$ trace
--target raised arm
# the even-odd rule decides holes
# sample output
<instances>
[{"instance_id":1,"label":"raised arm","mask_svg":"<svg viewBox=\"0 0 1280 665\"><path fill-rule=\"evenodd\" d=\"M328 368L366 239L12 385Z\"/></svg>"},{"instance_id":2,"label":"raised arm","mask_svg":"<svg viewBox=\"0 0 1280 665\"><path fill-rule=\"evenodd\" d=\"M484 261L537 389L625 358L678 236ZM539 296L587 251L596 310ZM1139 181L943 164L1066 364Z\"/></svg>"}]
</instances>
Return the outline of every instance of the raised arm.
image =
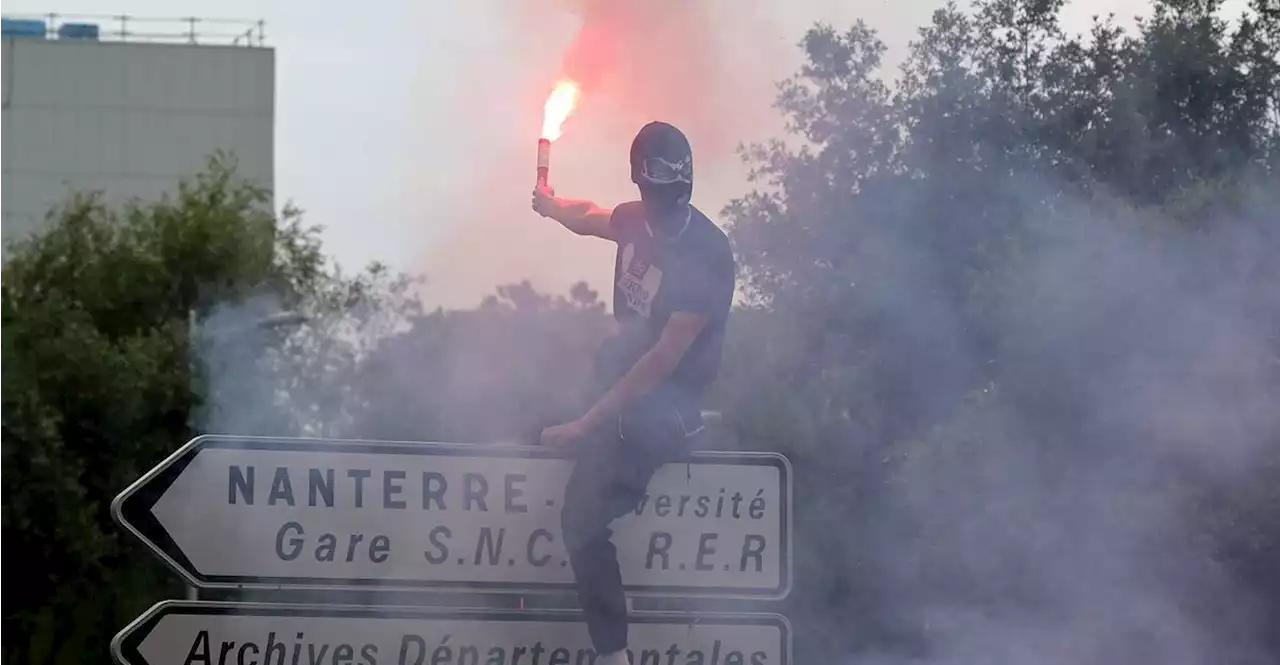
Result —
<instances>
[{"instance_id":1,"label":"raised arm","mask_svg":"<svg viewBox=\"0 0 1280 665\"><path fill-rule=\"evenodd\" d=\"M609 240L616 240L609 224L613 209L600 207L590 200L579 200L557 197L550 189L536 188L533 193L532 208L541 215L553 219L575 234L582 236L593 236Z\"/></svg>"}]
</instances>

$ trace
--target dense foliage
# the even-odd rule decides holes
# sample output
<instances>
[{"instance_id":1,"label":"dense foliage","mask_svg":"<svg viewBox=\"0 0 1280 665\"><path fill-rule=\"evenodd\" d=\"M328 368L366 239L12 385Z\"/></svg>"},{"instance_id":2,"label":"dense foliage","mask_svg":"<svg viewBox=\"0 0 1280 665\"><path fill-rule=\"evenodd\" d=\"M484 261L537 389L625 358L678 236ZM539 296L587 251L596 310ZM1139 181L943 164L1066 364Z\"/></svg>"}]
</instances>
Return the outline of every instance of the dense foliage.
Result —
<instances>
[{"instance_id":1,"label":"dense foliage","mask_svg":"<svg viewBox=\"0 0 1280 665\"><path fill-rule=\"evenodd\" d=\"M10 582L4 592L5 663L62 663L107 662L110 636L160 597L182 597L182 586L112 522L108 506L117 493L199 430L303 434L323 428L315 413L325 413L324 423L339 423L351 398L334 378L359 362L361 336L336 333L380 327L388 305L399 314L413 314L398 297L407 285L378 266L350 278L327 266L315 234L292 208L278 219L268 211L269 193L234 176L234 162L216 155L206 172L165 200L115 211L104 208L98 195L77 195L53 212L46 231L13 244L5 256L3 285L3 525ZM265 326L279 310L310 317L299 329ZM229 398L260 405L251 415Z\"/></svg>"},{"instance_id":2,"label":"dense foliage","mask_svg":"<svg viewBox=\"0 0 1280 665\"><path fill-rule=\"evenodd\" d=\"M1100 20L1087 36L1065 35L1057 21L1062 0L981 0L968 10L945 6L923 28L896 77L885 74L883 45L869 26L815 27L803 38L808 64L779 90L791 135L747 150L756 186L724 211L748 296L733 316L725 366L712 406L725 412L726 445L785 452L797 473L797 586L780 610L796 625L796 662L935 662L1262 663L1280 654L1280 344L1280 8L1256 0L1247 16L1224 21L1217 0L1161 0L1134 32ZM404 280L377 268L351 278L330 267L295 212L279 220L261 211L263 194L218 165L175 198L115 215L84 198L58 210L48 232L8 252L4 271L4 536L27 585L6 587L5 663L105 662L108 637L147 604L179 593L172 580L111 525L106 506L117 491L198 429L462 441L525 440L572 405L592 347L610 325L603 302L583 285L565 297L546 297L525 284L507 286L474 310L419 312ZM309 322L215 343L189 326L192 311L201 330L251 321L273 308L303 311Z\"/></svg>"}]
</instances>

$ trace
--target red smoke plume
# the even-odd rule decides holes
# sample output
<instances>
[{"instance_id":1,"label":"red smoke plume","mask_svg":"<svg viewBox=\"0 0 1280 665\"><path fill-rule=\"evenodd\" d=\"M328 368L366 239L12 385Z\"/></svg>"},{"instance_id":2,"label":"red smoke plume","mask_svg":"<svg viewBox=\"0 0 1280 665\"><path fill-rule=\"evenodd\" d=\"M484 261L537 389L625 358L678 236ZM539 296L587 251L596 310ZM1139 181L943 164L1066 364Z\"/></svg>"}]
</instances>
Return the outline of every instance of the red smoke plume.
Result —
<instances>
[{"instance_id":1,"label":"red smoke plume","mask_svg":"<svg viewBox=\"0 0 1280 665\"><path fill-rule=\"evenodd\" d=\"M715 153L737 141L726 128L723 86L732 85L730 72L718 61L711 18L711 3L701 0L562 0L564 6L581 18L582 26L564 56L564 74L580 84L586 104L607 103L609 119L635 129L645 122L657 119L669 121L696 134L699 152Z\"/></svg>"}]
</instances>

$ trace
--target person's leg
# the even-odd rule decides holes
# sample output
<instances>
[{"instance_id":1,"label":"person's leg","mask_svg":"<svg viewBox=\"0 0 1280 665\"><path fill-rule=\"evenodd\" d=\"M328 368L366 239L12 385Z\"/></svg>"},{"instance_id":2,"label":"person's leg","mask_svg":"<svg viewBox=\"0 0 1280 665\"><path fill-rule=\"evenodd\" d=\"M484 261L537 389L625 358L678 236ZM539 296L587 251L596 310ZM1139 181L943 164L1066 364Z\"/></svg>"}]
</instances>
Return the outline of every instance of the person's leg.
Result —
<instances>
[{"instance_id":1,"label":"person's leg","mask_svg":"<svg viewBox=\"0 0 1280 665\"><path fill-rule=\"evenodd\" d=\"M594 441L582 452L568 483L561 515L563 537L575 578L579 600L593 645L598 654L605 655L626 649L628 636L626 599L615 547L611 541L612 531L608 526L637 505L658 465L625 454L616 437L602 437Z\"/></svg>"}]
</instances>

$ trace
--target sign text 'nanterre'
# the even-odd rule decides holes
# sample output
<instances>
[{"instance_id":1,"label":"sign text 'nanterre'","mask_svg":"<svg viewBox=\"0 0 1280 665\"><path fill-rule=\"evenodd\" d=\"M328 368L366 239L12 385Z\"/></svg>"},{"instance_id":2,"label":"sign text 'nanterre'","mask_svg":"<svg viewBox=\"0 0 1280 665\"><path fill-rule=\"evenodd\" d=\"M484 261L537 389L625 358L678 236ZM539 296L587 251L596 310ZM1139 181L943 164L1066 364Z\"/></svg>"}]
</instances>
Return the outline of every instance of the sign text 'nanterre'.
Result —
<instances>
[{"instance_id":1,"label":"sign text 'nanterre'","mask_svg":"<svg viewBox=\"0 0 1280 665\"><path fill-rule=\"evenodd\" d=\"M502 446L208 436L193 440L121 494L112 505L117 520L198 587L420 588L507 591L562 591L572 589L572 575L560 536L560 512L572 461L546 449ZM763 453L698 452L687 462L671 463L660 469L637 507L612 525L625 583L631 593L780 598L790 587L790 468L783 456Z\"/></svg>"}]
</instances>

